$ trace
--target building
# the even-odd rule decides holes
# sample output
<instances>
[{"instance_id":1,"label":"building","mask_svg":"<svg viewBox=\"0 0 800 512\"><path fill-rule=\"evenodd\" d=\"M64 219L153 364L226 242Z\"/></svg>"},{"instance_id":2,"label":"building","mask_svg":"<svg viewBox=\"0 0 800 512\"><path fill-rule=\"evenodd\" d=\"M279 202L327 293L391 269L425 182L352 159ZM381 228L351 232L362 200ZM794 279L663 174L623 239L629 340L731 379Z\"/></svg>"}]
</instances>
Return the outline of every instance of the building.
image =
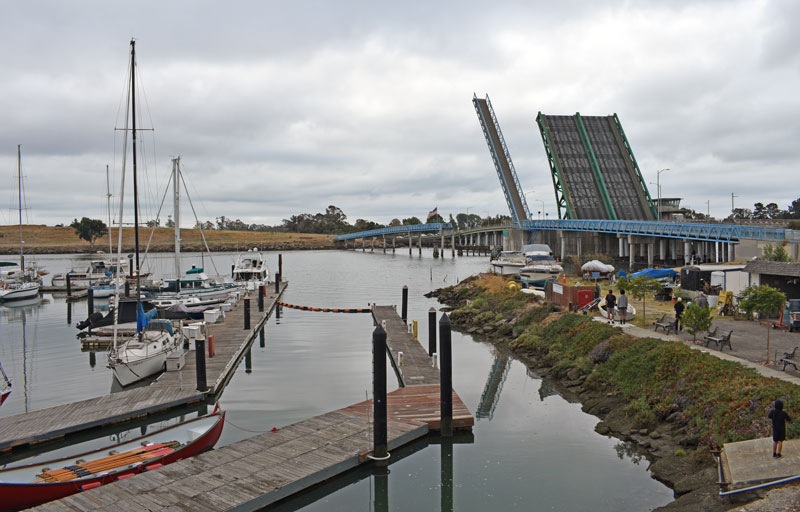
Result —
<instances>
[{"instance_id":1,"label":"building","mask_svg":"<svg viewBox=\"0 0 800 512\"><path fill-rule=\"evenodd\" d=\"M749 273L749 279L750 285L768 285L781 291L785 294L787 299L800 299L800 263L788 262L780 262L761 260L752 260L747 263L744 270Z\"/></svg>"}]
</instances>

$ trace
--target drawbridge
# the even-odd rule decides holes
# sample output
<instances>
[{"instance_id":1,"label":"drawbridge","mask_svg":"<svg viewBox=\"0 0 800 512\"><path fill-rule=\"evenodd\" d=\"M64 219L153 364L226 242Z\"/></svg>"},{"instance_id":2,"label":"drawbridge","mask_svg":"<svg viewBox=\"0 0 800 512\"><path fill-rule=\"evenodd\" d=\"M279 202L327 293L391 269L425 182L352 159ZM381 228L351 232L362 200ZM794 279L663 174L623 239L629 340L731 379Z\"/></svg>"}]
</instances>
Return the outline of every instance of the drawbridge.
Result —
<instances>
[{"instance_id":1,"label":"drawbridge","mask_svg":"<svg viewBox=\"0 0 800 512\"><path fill-rule=\"evenodd\" d=\"M572 116L551 116L538 112L537 121L546 152L556 196L559 219L657 220L657 211L616 113L610 116L581 116L580 112Z\"/></svg>"},{"instance_id":2,"label":"drawbridge","mask_svg":"<svg viewBox=\"0 0 800 512\"><path fill-rule=\"evenodd\" d=\"M513 223L520 228L523 221L531 220L531 216L512 161L495 114L488 96L484 99L479 98L474 93L473 104L481 124L486 141L500 181L511 216Z\"/></svg>"}]
</instances>

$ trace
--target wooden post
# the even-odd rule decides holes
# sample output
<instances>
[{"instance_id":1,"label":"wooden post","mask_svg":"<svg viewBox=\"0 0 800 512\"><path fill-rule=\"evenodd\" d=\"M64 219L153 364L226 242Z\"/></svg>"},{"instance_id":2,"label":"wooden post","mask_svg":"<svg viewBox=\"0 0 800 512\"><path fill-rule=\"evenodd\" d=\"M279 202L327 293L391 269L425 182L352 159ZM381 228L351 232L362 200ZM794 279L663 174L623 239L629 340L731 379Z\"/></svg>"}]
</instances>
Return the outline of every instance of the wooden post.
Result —
<instances>
[{"instance_id":1,"label":"wooden post","mask_svg":"<svg viewBox=\"0 0 800 512\"><path fill-rule=\"evenodd\" d=\"M436 316L436 310L433 306L429 310L428 318L429 336L429 356L433 356L437 349Z\"/></svg>"},{"instance_id":2,"label":"wooden post","mask_svg":"<svg viewBox=\"0 0 800 512\"><path fill-rule=\"evenodd\" d=\"M130 295L130 283L128 279L126 279L124 285L124 295L125 297L129 297Z\"/></svg>"},{"instance_id":3,"label":"wooden post","mask_svg":"<svg viewBox=\"0 0 800 512\"><path fill-rule=\"evenodd\" d=\"M94 293L92 287L90 286L87 291L87 292L88 314L91 315L94 311Z\"/></svg>"},{"instance_id":4,"label":"wooden post","mask_svg":"<svg viewBox=\"0 0 800 512\"><path fill-rule=\"evenodd\" d=\"M195 339L196 369L196 384L197 382L196 390L203 392L207 391L206 374L205 347L205 339Z\"/></svg>"},{"instance_id":5,"label":"wooden post","mask_svg":"<svg viewBox=\"0 0 800 512\"><path fill-rule=\"evenodd\" d=\"M404 323L407 323L408 299L408 286L404 285L402 289L402 298L401 317Z\"/></svg>"},{"instance_id":6,"label":"wooden post","mask_svg":"<svg viewBox=\"0 0 800 512\"><path fill-rule=\"evenodd\" d=\"M440 353L440 390L441 412L441 428L440 435L443 437L451 437L453 432L452 419L452 365L451 342L451 323L447 314L444 313L439 323Z\"/></svg>"},{"instance_id":7,"label":"wooden post","mask_svg":"<svg viewBox=\"0 0 800 512\"><path fill-rule=\"evenodd\" d=\"M280 283L281 275L279 272L275 277L275 292L276 294L279 293L280 289Z\"/></svg>"},{"instance_id":8,"label":"wooden post","mask_svg":"<svg viewBox=\"0 0 800 512\"><path fill-rule=\"evenodd\" d=\"M72 293L71 282L71 277L70 273L66 273L66 288L67 296L71 298Z\"/></svg>"},{"instance_id":9,"label":"wooden post","mask_svg":"<svg viewBox=\"0 0 800 512\"><path fill-rule=\"evenodd\" d=\"M249 330L250 328L250 299L246 297L243 301L244 305L244 330Z\"/></svg>"},{"instance_id":10,"label":"wooden post","mask_svg":"<svg viewBox=\"0 0 800 512\"><path fill-rule=\"evenodd\" d=\"M264 309L265 285L261 284L258 288L258 311L263 313Z\"/></svg>"},{"instance_id":11,"label":"wooden post","mask_svg":"<svg viewBox=\"0 0 800 512\"><path fill-rule=\"evenodd\" d=\"M265 346L265 328L263 325L259 332L259 346L262 348L266 347Z\"/></svg>"},{"instance_id":12,"label":"wooden post","mask_svg":"<svg viewBox=\"0 0 800 512\"><path fill-rule=\"evenodd\" d=\"M245 355L245 370L247 374L253 373L252 372L252 359L251 350L249 347Z\"/></svg>"},{"instance_id":13,"label":"wooden post","mask_svg":"<svg viewBox=\"0 0 800 512\"><path fill-rule=\"evenodd\" d=\"M373 332L372 340L373 350L373 444L373 457L377 465L386 465L388 461L387 414L386 364L386 332L379 324Z\"/></svg>"},{"instance_id":14,"label":"wooden post","mask_svg":"<svg viewBox=\"0 0 800 512\"><path fill-rule=\"evenodd\" d=\"M278 257L278 277L279 275L282 279L283 274L282 267L282 254L279 254ZM276 279L279 280L281 279Z\"/></svg>"}]
</instances>

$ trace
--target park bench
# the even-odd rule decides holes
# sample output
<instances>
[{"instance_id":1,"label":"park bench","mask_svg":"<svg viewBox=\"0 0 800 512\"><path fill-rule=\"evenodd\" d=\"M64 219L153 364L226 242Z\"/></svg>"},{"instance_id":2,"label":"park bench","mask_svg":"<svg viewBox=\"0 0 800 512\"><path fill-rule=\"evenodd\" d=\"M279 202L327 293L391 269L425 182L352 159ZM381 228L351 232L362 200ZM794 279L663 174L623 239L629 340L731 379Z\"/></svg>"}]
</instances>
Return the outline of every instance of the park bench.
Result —
<instances>
[{"instance_id":1,"label":"park bench","mask_svg":"<svg viewBox=\"0 0 800 512\"><path fill-rule=\"evenodd\" d=\"M792 365L796 371L798 368L796 362L799 358L796 358L797 352L798 347L797 346L790 352L785 352L782 359L779 361L783 363L783 369L781 370L785 371L787 366L788 365Z\"/></svg>"},{"instance_id":2,"label":"park bench","mask_svg":"<svg viewBox=\"0 0 800 512\"><path fill-rule=\"evenodd\" d=\"M705 344L707 348L712 340L716 345L720 347L721 352L726 344L731 351L732 349L730 338L733 330L726 330L720 329L715 327L715 329L704 336Z\"/></svg>"},{"instance_id":3,"label":"park bench","mask_svg":"<svg viewBox=\"0 0 800 512\"><path fill-rule=\"evenodd\" d=\"M675 327L676 319L668 315L664 314L658 322L654 322L655 327L654 328L655 332L660 326L667 335L671 331L675 331Z\"/></svg>"}]
</instances>

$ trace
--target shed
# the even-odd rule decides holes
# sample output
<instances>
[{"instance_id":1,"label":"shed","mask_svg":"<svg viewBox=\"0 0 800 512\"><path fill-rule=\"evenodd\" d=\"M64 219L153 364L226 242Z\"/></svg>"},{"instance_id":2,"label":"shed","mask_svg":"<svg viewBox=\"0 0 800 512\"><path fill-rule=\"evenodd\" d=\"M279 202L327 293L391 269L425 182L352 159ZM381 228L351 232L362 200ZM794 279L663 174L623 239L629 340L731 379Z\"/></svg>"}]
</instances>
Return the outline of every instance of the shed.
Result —
<instances>
[{"instance_id":1,"label":"shed","mask_svg":"<svg viewBox=\"0 0 800 512\"><path fill-rule=\"evenodd\" d=\"M750 285L769 285L781 291L785 294L787 299L800 299L800 263L788 262L780 262L761 260L750 260L745 267L745 271L749 274L750 281Z\"/></svg>"}]
</instances>

